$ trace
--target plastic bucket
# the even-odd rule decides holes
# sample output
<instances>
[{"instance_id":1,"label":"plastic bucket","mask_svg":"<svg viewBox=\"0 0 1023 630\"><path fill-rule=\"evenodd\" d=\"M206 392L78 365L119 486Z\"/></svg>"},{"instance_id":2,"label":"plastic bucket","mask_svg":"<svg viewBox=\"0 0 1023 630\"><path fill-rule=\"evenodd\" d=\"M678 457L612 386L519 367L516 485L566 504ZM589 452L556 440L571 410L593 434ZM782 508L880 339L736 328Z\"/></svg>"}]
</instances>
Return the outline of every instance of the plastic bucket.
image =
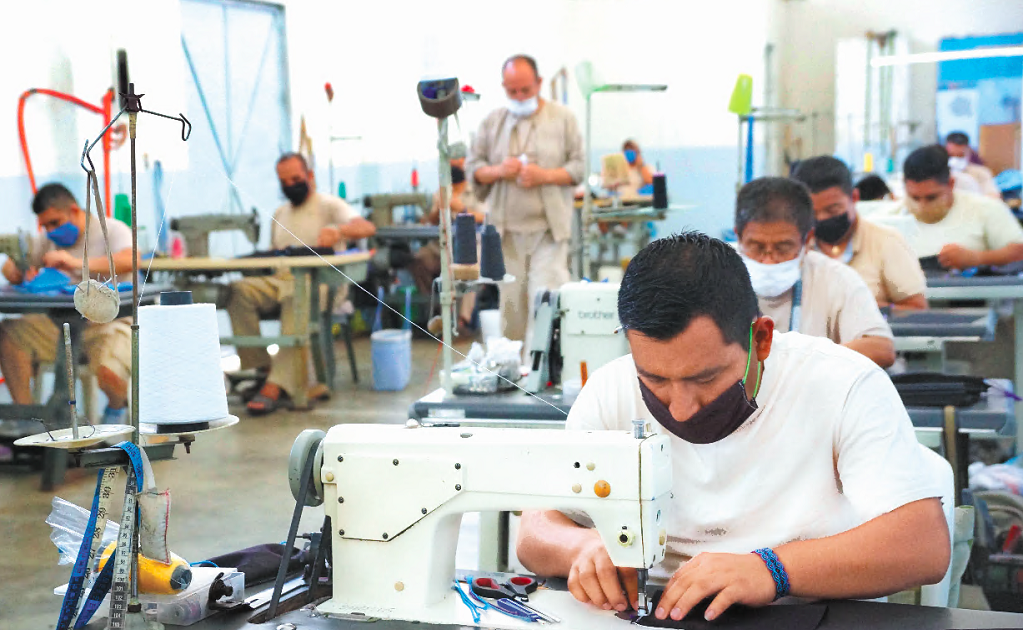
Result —
<instances>
[{"instance_id":1,"label":"plastic bucket","mask_svg":"<svg viewBox=\"0 0 1023 630\"><path fill-rule=\"evenodd\" d=\"M399 391L404 389L409 383L411 372L411 343L412 335L411 330L397 329L385 329L371 333L371 347L373 382L374 389L382 391Z\"/></svg>"},{"instance_id":2,"label":"plastic bucket","mask_svg":"<svg viewBox=\"0 0 1023 630\"><path fill-rule=\"evenodd\" d=\"M378 301L371 341L371 354L374 389L380 391L401 391L407 386L411 375L411 345L412 333L410 328L409 317L411 309L411 290L405 289L405 321L403 329L381 329L381 311L384 295L382 287L378 291Z\"/></svg>"}]
</instances>

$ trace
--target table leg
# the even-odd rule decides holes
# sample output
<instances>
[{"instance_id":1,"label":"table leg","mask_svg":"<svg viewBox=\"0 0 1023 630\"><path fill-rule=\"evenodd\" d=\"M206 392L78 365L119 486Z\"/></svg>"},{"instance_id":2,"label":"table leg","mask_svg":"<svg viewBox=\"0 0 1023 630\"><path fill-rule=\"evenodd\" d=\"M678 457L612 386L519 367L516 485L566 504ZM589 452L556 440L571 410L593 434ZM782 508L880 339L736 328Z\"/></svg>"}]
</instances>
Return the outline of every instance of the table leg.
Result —
<instances>
[{"instance_id":1,"label":"table leg","mask_svg":"<svg viewBox=\"0 0 1023 630\"><path fill-rule=\"evenodd\" d=\"M1013 314L1015 338L1014 369L1013 389L1018 392L1023 386L1023 300L1013 300ZM1023 404L1014 404L1016 423L1016 433L1015 454L1023 453Z\"/></svg>"},{"instance_id":2,"label":"table leg","mask_svg":"<svg viewBox=\"0 0 1023 630\"><path fill-rule=\"evenodd\" d=\"M298 351L294 353L295 363L293 367L296 371L300 385L292 395L296 408L301 409L308 408L307 390L308 384L308 365L310 344L309 337L309 306L310 302L309 291L310 274L309 270L296 268L292 272L295 284L293 301L295 329L294 334L301 340L296 347Z\"/></svg>"}]
</instances>

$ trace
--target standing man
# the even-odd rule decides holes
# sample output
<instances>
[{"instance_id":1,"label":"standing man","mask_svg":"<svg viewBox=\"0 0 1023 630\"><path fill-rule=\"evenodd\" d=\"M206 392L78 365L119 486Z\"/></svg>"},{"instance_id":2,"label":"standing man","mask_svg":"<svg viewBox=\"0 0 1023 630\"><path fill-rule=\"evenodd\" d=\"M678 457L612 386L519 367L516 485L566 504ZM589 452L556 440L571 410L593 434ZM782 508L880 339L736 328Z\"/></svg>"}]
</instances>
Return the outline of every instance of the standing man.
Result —
<instances>
[{"instance_id":1,"label":"standing man","mask_svg":"<svg viewBox=\"0 0 1023 630\"><path fill-rule=\"evenodd\" d=\"M515 277L515 282L501 286L501 309L507 338L528 342L532 328L531 316L536 293L543 289L554 290L569 281L568 254L572 228L573 188L583 177L584 163L582 138L574 115L566 107L539 97L542 82L534 58L517 54L503 64L503 84L508 100L507 104L490 113L482 123L472 145L465 168L479 199L488 203L491 220L501 234L506 271Z\"/></svg>"},{"instance_id":2,"label":"standing man","mask_svg":"<svg viewBox=\"0 0 1023 630\"><path fill-rule=\"evenodd\" d=\"M749 182L739 192L736 203L735 228L743 261L747 268L762 313L772 318L780 331L796 331L811 336L824 337L863 354L883 368L891 366L896 359L892 332L880 312L871 292L856 272L844 265L816 251L806 251L813 227L813 204L809 191L804 185L786 178L764 177Z\"/></svg>"},{"instance_id":3,"label":"standing man","mask_svg":"<svg viewBox=\"0 0 1023 630\"><path fill-rule=\"evenodd\" d=\"M814 246L816 250L853 268L859 274L873 294L879 306L893 305L904 308L922 309L927 307L924 291L926 286L925 278L918 260L902 236L894 230L859 218L855 205L859 198L859 191L853 188L850 171L844 163L832 156L819 156L801 162L791 178L806 185L810 190L815 218L814 229Z\"/></svg>"},{"instance_id":4,"label":"standing man","mask_svg":"<svg viewBox=\"0 0 1023 630\"><path fill-rule=\"evenodd\" d=\"M369 237L375 233L375 225L360 216L340 198L315 192L314 173L309 170L306 160L299 153L287 153L278 160L276 168L282 192L289 201L275 211L271 234L271 246L275 249L312 246L335 248L346 241ZM282 271L272 276L247 278L232 284L231 298L227 308L234 334L238 336L259 336L260 316L280 311L281 334L288 335L294 332L293 279L290 271ZM294 369L296 348L281 347L272 361L265 348L238 348L242 369L254 369L267 375L266 381L259 393L246 405L252 415L271 413L279 407L290 405L290 396L299 388L308 386L308 382L301 382ZM321 303L320 308L330 308Z\"/></svg>"},{"instance_id":5,"label":"standing man","mask_svg":"<svg viewBox=\"0 0 1023 630\"><path fill-rule=\"evenodd\" d=\"M23 274L10 259L3 264L2 273L11 284L20 284L33 279L41 268L52 268L67 274L73 284L81 283L84 252L87 242L92 255L89 261L90 278L103 282L110 279L107 246L97 219L92 220L86 234L86 215L71 192L61 184L51 183L40 187L31 204L38 223L45 232L37 234L31 242L28 257L29 269ZM30 314L22 317L5 319L0 324L0 366L14 404L32 404L31 380L36 364L55 362L57 344L62 335L57 325L46 315ZM124 424L127 419L127 389L131 366L131 317L117 319L106 324L88 323L83 333L82 347L97 378L99 387L109 400L101 422L105 424ZM108 221L109 250L112 254L118 282L130 281L132 266L132 231L121 221Z\"/></svg>"}]
</instances>

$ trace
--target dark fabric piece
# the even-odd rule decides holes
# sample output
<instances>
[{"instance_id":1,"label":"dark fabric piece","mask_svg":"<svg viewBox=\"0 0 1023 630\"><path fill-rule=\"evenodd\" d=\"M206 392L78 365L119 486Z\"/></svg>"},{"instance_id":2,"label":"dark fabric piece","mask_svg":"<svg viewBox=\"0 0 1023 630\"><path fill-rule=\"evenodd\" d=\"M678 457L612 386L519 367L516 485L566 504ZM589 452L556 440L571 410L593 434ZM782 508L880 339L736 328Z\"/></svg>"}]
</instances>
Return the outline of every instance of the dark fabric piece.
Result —
<instances>
[{"instance_id":1,"label":"dark fabric piece","mask_svg":"<svg viewBox=\"0 0 1023 630\"><path fill-rule=\"evenodd\" d=\"M909 373L890 377L905 406L926 407L944 407L950 405L958 407L972 406L980 401L981 396L988 388L983 378L972 376L947 375L939 373Z\"/></svg>"},{"instance_id":2,"label":"dark fabric piece","mask_svg":"<svg viewBox=\"0 0 1023 630\"><path fill-rule=\"evenodd\" d=\"M637 619L635 625L659 628L674 628L688 630L815 630L822 622L828 607L823 604L775 605L757 608L734 605L712 622L705 620L704 615L710 601L709 599L696 606L683 620L677 621L670 618L660 620L651 615ZM650 608L656 611L656 604ZM659 600L660 593L655 598Z\"/></svg>"},{"instance_id":3,"label":"dark fabric piece","mask_svg":"<svg viewBox=\"0 0 1023 630\"><path fill-rule=\"evenodd\" d=\"M246 586L275 579L279 568L284 548L283 544L262 544L210 558L208 561L219 567L236 567L238 571L244 573ZM301 571L307 559L307 554L301 550L293 548L288 568L288 575L293 574Z\"/></svg>"}]
</instances>

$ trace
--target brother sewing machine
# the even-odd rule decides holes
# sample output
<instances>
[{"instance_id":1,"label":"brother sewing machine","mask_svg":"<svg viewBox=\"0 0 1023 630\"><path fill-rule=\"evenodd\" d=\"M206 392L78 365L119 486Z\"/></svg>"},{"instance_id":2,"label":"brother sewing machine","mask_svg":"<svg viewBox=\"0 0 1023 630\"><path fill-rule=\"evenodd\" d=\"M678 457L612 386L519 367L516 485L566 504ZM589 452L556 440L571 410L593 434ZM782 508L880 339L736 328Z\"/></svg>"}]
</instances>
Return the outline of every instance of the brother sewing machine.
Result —
<instances>
[{"instance_id":1,"label":"brother sewing machine","mask_svg":"<svg viewBox=\"0 0 1023 630\"><path fill-rule=\"evenodd\" d=\"M28 234L20 229L16 234L4 234L0 235L0 254L6 254L14 263L17 269L24 273L28 268L28 255L29 251Z\"/></svg>"},{"instance_id":2,"label":"brother sewing machine","mask_svg":"<svg viewBox=\"0 0 1023 630\"><path fill-rule=\"evenodd\" d=\"M183 235L188 256L200 258L209 257L209 234L218 231L242 231L254 246L258 244L260 232L260 223L257 211L254 207L251 214L218 214L196 215L174 218L171 222L171 229L178 231Z\"/></svg>"},{"instance_id":3,"label":"brother sewing machine","mask_svg":"<svg viewBox=\"0 0 1023 630\"><path fill-rule=\"evenodd\" d=\"M394 207L414 206L419 208L422 217L429 213L431 205L431 197L424 193L384 193L382 194L368 195L364 197L363 202L364 207L371 208L371 215L370 220L378 227L390 226L394 223L393 214ZM415 217L417 222L419 217Z\"/></svg>"},{"instance_id":4,"label":"brother sewing machine","mask_svg":"<svg viewBox=\"0 0 1023 630\"><path fill-rule=\"evenodd\" d=\"M647 571L664 559L672 474L669 441L664 435L647 435L641 425L630 432L421 427L413 421L408 425L343 424L327 431L307 430L296 440L289 469L293 491L297 491L302 471L312 470L312 501L303 496L308 506L322 501L330 521L333 574L332 598L317 607L322 614L475 625L452 586L461 514L480 511L554 509L589 517L616 566L637 568L640 576L640 607L648 606L645 589ZM538 606L592 620L593 613L566 592L536 592ZM487 627L518 628L523 622L494 615L486 620Z\"/></svg>"}]
</instances>

